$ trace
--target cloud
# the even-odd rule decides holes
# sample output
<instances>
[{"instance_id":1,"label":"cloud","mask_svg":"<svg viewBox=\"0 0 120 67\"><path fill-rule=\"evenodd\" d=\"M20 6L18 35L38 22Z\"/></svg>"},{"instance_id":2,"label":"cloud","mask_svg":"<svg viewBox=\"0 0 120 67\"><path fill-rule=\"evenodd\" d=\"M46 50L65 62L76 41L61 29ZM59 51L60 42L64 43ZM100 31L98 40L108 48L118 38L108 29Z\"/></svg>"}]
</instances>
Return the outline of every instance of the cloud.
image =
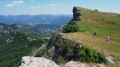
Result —
<instances>
[{"instance_id":1,"label":"cloud","mask_svg":"<svg viewBox=\"0 0 120 67\"><path fill-rule=\"evenodd\" d=\"M39 6L35 6L31 7L31 9L37 9L42 7Z\"/></svg>"},{"instance_id":2,"label":"cloud","mask_svg":"<svg viewBox=\"0 0 120 67\"><path fill-rule=\"evenodd\" d=\"M53 6L52 7L56 6L56 4L49 4L49 6Z\"/></svg>"},{"instance_id":3,"label":"cloud","mask_svg":"<svg viewBox=\"0 0 120 67\"><path fill-rule=\"evenodd\" d=\"M17 5L20 5L24 3L24 1L12 1L11 3L6 5L6 7L13 7Z\"/></svg>"},{"instance_id":4,"label":"cloud","mask_svg":"<svg viewBox=\"0 0 120 67\"><path fill-rule=\"evenodd\" d=\"M31 0L32 4L34 1L35 0Z\"/></svg>"},{"instance_id":5,"label":"cloud","mask_svg":"<svg viewBox=\"0 0 120 67\"><path fill-rule=\"evenodd\" d=\"M11 4L7 4L6 7L13 7L15 5Z\"/></svg>"},{"instance_id":6,"label":"cloud","mask_svg":"<svg viewBox=\"0 0 120 67\"><path fill-rule=\"evenodd\" d=\"M15 5L20 5L24 3L24 1L13 1L12 4Z\"/></svg>"}]
</instances>

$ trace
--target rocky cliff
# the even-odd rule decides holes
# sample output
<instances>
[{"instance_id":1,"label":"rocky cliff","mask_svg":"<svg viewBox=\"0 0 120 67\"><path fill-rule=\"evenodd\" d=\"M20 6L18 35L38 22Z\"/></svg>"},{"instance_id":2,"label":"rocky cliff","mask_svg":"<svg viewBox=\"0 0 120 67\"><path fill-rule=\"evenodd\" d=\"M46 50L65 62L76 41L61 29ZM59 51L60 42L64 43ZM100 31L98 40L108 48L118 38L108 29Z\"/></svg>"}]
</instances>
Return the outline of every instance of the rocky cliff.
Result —
<instances>
[{"instance_id":1,"label":"rocky cliff","mask_svg":"<svg viewBox=\"0 0 120 67\"><path fill-rule=\"evenodd\" d=\"M64 30L63 27L69 24L73 24L73 21L78 20L80 21L81 19L81 13L80 15L81 10L77 9L77 7L74 7L73 10L73 19L66 24L62 27L56 31L55 32L51 38L46 48L48 49L47 53L43 56L46 57L46 58L54 60L54 61L59 63L61 59L69 61L70 60L74 60L72 59L76 60L77 58L78 49L83 46L79 43L75 43L77 42L71 40L71 37L66 35L63 30Z\"/></svg>"},{"instance_id":2,"label":"rocky cliff","mask_svg":"<svg viewBox=\"0 0 120 67\"><path fill-rule=\"evenodd\" d=\"M47 52L44 56L45 57L49 59L51 59L58 63L64 60L65 62L68 61L73 60L77 61L90 62L95 62L99 63L106 62L106 60L103 55L102 55L98 52L94 50L82 45L82 42L77 42L73 40L75 38L70 37L72 36L67 35L67 31L69 32L71 31L73 32L71 33L76 32L78 31L74 31L70 30L70 28L72 29L73 27L73 30L77 28L78 27L76 27L72 24L76 23L74 24L78 23L73 21L81 21L82 19L81 20L82 15L81 14L82 10L81 10L76 7L74 7L73 10L73 20L72 20L61 28L56 31L53 35L47 46L48 51ZM65 33L64 34L64 30L66 30ZM95 56L93 55L96 54ZM65 29L69 29L67 30ZM85 53L85 57L84 55ZM99 59L101 60L98 60Z\"/></svg>"},{"instance_id":3,"label":"rocky cliff","mask_svg":"<svg viewBox=\"0 0 120 67\"><path fill-rule=\"evenodd\" d=\"M82 12L82 10L81 10L76 7L74 7L73 10L73 20L81 20L81 16L82 16L80 12Z\"/></svg>"},{"instance_id":4,"label":"rocky cliff","mask_svg":"<svg viewBox=\"0 0 120 67\"><path fill-rule=\"evenodd\" d=\"M47 46L47 48L50 48L46 54L45 57L53 60L57 62L59 61L59 57L62 56L64 59L71 60L73 56L72 54L75 52L76 43L75 42L70 40L70 36L67 36L62 33L58 32L57 32L53 34L53 36L49 42Z\"/></svg>"}]
</instances>

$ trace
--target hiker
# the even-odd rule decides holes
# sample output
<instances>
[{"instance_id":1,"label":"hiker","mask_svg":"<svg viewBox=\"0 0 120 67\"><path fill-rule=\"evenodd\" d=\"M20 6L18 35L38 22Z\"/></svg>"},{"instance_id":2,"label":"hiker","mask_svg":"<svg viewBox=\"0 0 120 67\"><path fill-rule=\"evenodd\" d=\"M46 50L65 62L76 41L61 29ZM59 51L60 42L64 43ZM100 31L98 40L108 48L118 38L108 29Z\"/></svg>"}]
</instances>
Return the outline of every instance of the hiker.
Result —
<instances>
[{"instance_id":1,"label":"hiker","mask_svg":"<svg viewBox=\"0 0 120 67\"><path fill-rule=\"evenodd\" d=\"M96 31L95 30L94 35L96 35Z\"/></svg>"},{"instance_id":2,"label":"hiker","mask_svg":"<svg viewBox=\"0 0 120 67\"><path fill-rule=\"evenodd\" d=\"M107 39L107 43L108 42L110 38L109 35L108 35L106 39Z\"/></svg>"}]
</instances>

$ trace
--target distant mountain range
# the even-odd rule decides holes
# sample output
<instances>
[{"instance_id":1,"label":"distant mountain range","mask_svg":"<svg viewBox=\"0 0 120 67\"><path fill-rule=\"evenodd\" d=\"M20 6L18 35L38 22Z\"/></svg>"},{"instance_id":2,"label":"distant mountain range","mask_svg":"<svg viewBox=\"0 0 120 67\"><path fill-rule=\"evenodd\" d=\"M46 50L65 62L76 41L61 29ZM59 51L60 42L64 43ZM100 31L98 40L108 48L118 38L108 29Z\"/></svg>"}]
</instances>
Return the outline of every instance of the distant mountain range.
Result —
<instances>
[{"instance_id":1,"label":"distant mountain range","mask_svg":"<svg viewBox=\"0 0 120 67\"><path fill-rule=\"evenodd\" d=\"M0 35L2 35L8 33L9 33L10 30L18 30L22 32L31 33L35 33L39 34L43 36L50 36L55 30L59 28L63 25L65 24L72 19L72 16L70 15L10 15L6 16L0 15Z\"/></svg>"},{"instance_id":2,"label":"distant mountain range","mask_svg":"<svg viewBox=\"0 0 120 67\"><path fill-rule=\"evenodd\" d=\"M25 25L29 25L33 26L37 24L54 24L63 25L67 23L68 21L72 19L72 15L10 15L6 16L0 15L0 21L1 23L10 24L16 24Z\"/></svg>"},{"instance_id":3,"label":"distant mountain range","mask_svg":"<svg viewBox=\"0 0 120 67\"><path fill-rule=\"evenodd\" d=\"M0 24L0 35L8 34L9 32L15 30L13 31L18 31L27 33L38 34L42 36L51 36L51 35L56 29L60 28L60 25L54 24L38 24L34 26L26 25L21 25L15 24L9 25L1 23Z\"/></svg>"}]
</instances>

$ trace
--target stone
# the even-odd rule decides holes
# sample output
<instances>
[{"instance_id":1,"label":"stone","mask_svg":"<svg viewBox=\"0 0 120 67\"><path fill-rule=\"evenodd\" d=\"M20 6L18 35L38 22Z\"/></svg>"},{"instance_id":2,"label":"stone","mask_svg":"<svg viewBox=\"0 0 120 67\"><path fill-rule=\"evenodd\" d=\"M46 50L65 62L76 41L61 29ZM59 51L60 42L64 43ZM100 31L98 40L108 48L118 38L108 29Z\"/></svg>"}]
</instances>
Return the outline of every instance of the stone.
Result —
<instances>
[{"instance_id":1,"label":"stone","mask_svg":"<svg viewBox=\"0 0 120 67\"><path fill-rule=\"evenodd\" d=\"M111 63L114 64L116 63L113 61L113 57L109 56L105 58Z\"/></svg>"},{"instance_id":2,"label":"stone","mask_svg":"<svg viewBox=\"0 0 120 67\"><path fill-rule=\"evenodd\" d=\"M75 61L70 61L66 63L65 66L66 67L107 67L103 65L105 64L98 64L92 65L88 64Z\"/></svg>"},{"instance_id":3,"label":"stone","mask_svg":"<svg viewBox=\"0 0 120 67\"><path fill-rule=\"evenodd\" d=\"M24 56L23 58L22 56L21 66L18 67L59 67L54 61L44 58L40 57L36 57Z\"/></svg>"},{"instance_id":4,"label":"stone","mask_svg":"<svg viewBox=\"0 0 120 67\"><path fill-rule=\"evenodd\" d=\"M80 63L75 61L70 61L66 63L65 66L66 67L90 67L84 63Z\"/></svg>"}]
</instances>

